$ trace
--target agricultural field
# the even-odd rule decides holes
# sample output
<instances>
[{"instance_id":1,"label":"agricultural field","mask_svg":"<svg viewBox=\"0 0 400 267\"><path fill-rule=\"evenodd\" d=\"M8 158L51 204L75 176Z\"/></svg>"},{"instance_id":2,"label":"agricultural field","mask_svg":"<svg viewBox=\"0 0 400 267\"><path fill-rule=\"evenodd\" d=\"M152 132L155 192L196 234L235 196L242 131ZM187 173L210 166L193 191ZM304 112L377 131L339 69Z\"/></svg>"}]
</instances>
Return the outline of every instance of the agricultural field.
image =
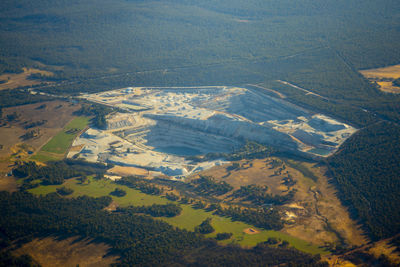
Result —
<instances>
[{"instance_id":1,"label":"agricultural field","mask_svg":"<svg viewBox=\"0 0 400 267\"><path fill-rule=\"evenodd\" d=\"M396 79L400 78L400 65L392 65L394 66L390 66L381 68L362 70L359 72L366 78L372 82L376 82L378 84L378 88L384 92L393 93L400 93L400 87L394 85L393 82Z\"/></svg>"},{"instance_id":2,"label":"agricultural field","mask_svg":"<svg viewBox=\"0 0 400 267\"><path fill-rule=\"evenodd\" d=\"M51 101L25 105L15 107L3 108L3 115L0 121L0 134L1 138L0 143L0 189L7 189L2 185L13 183L11 179L3 178L9 172L16 161L27 160L54 136L70 121L74 118L73 112L79 109L79 105L63 101Z\"/></svg>"},{"instance_id":3,"label":"agricultural field","mask_svg":"<svg viewBox=\"0 0 400 267\"><path fill-rule=\"evenodd\" d=\"M258 229L251 225L242 222L234 221L228 218L215 215L211 212L208 212L201 209L196 209L187 204L181 204L182 209L182 213L178 216L170 218L160 218L170 224L182 229L192 230L203 221L207 218L212 218L211 224L216 231L207 236L214 237L217 233L230 232L234 235L229 240L221 241L222 244L235 243L247 247L253 246L260 242L266 241L268 238L273 237L288 241L294 247L302 251L314 254L327 254L328 252L303 240L281 232L275 231L269 231ZM108 195L116 188L120 188L126 191L126 195L122 197L118 197L112 196L115 204L122 207L132 205L137 206L157 204L164 204L172 202L163 197L145 194L137 190L118 185L109 180L99 180L89 179L89 182L83 184L73 178L66 181L63 185L53 186L40 186L30 190L31 193L42 195L55 192L57 188L64 186L74 190L72 197L86 195L94 197L98 197ZM254 229L255 234L248 234L244 232L249 228Z\"/></svg>"},{"instance_id":4,"label":"agricultural field","mask_svg":"<svg viewBox=\"0 0 400 267\"><path fill-rule=\"evenodd\" d=\"M89 122L89 118L85 117L76 117L71 121L56 135L47 143L43 146L37 154L30 158L39 161L44 162L52 160L59 160L63 158L67 152L76 136L82 132L85 129Z\"/></svg>"}]
</instances>

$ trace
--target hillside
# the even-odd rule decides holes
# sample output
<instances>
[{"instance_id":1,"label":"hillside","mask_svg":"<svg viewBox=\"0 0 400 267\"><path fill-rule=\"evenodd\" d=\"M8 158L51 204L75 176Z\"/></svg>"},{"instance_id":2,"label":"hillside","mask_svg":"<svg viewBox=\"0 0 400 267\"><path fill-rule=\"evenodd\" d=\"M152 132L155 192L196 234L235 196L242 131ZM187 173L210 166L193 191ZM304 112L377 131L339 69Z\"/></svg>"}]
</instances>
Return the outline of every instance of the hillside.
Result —
<instances>
[{"instance_id":1,"label":"hillside","mask_svg":"<svg viewBox=\"0 0 400 267\"><path fill-rule=\"evenodd\" d=\"M400 211L398 205L399 201L400 181L399 177L400 169L400 146L398 142L394 142L394 140L400 140L400 127L386 122L382 122L371 126L349 138L344 144L336 155L331 156L328 161L335 183L338 188L338 194L343 203L349 207L351 214L361 222L371 238L374 240L391 237L399 232Z\"/></svg>"}]
</instances>

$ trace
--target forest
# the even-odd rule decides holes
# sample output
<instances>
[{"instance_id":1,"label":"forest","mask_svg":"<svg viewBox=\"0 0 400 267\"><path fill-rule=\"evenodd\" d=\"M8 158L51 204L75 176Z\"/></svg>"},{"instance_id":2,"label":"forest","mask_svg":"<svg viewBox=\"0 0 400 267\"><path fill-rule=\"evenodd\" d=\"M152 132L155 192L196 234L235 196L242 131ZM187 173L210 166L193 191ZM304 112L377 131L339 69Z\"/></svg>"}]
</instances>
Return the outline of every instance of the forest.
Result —
<instances>
[{"instance_id":1,"label":"forest","mask_svg":"<svg viewBox=\"0 0 400 267\"><path fill-rule=\"evenodd\" d=\"M182 209L181 207L173 203L169 203L169 204L162 205L154 204L150 206L143 206L131 207L121 210L125 211L142 214L147 214L152 216L153 217L173 217L177 216L181 213Z\"/></svg>"},{"instance_id":2,"label":"forest","mask_svg":"<svg viewBox=\"0 0 400 267\"><path fill-rule=\"evenodd\" d=\"M105 106L97 104L91 103L82 103L82 105L80 109L73 113L76 115L81 116L91 116L93 117L91 121L92 124L96 127L100 129L105 129L107 125L105 116L112 112L112 108Z\"/></svg>"},{"instance_id":3,"label":"forest","mask_svg":"<svg viewBox=\"0 0 400 267\"><path fill-rule=\"evenodd\" d=\"M399 177L400 169L400 146L399 142L393 140L400 140L400 127L396 124L385 122L381 122L370 126L349 138L340 149L338 153L333 155L328 159L328 163L331 173L332 179L337 187L339 196L342 202L348 206L354 218L359 220L372 240L377 240L390 237L400 232L400 211L398 203L400 203L400 181Z\"/></svg>"},{"instance_id":4,"label":"forest","mask_svg":"<svg viewBox=\"0 0 400 267\"><path fill-rule=\"evenodd\" d=\"M53 99L52 97L41 95L34 95L24 89L20 89L22 90L0 90L0 109L2 108L22 105L48 101ZM1 116L1 111L0 114Z\"/></svg>"},{"instance_id":5,"label":"forest","mask_svg":"<svg viewBox=\"0 0 400 267\"><path fill-rule=\"evenodd\" d=\"M122 177L121 179L117 180L116 179L116 184L124 185L131 188L137 189L144 193L149 194L157 195L161 195L162 191L163 190L156 186L151 184L145 179L140 177L134 176L130 176L126 177Z\"/></svg>"},{"instance_id":6,"label":"forest","mask_svg":"<svg viewBox=\"0 0 400 267\"><path fill-rule=\"evenodd\" d=\"M0 206L3 216L0 217L0 233L2 237L1 249L7 247L12 240L28 241L34 237L47 236L53 234L61 236L79 235L85 237L89 237L113 246L111 253L122 256L117 266L130 266L134 265L147 266L225 266L233 264L243 266L261 266L279 264L310 266L327 266L319 261L319 257L305 254L293 249L269 247L261 244L253 249L245 249L235 246L220 247L215 241L205 238L198 234L175 228L164 222L130 212L129 208L115 212L109 212L102 209L111 203L111 197L92 198L88 197L81 197L70 199L61 197L57 194L49 194L43 197L36 197L26 192L18 192L11 194L7 192L0 192Z\"/></svg>"},{"instance_id":7,"label":"forest","mask_svg":"<svg viewBox=\"0 0 400 267\"><path fill-rule=\"evenodd\" d=\"M192 184L195 186L194 191L202 195L221 195L225 194L233 189L233 187L224 181L219 182L215 181L212 177L204 176L201 175L200 178L191 181L191 185Z\"/></svg>"},{"instance_id":8,"label":"forest","mask_svg":"<svg viewBox=\"0 0 400 267\"><path fill-rule=\"evenodd\" d=\"M17 178L22 180L20 189L23 190L39 186L40 184L49 185L58 185L63 183L65 179L80 177L83 182L87 175L93 175L99 178L103 176L107 168L106 166L100 163L91 163L80 160L64 159L66 160L49 162L46 166L39 166L35 161L23 162L17 162L13 170L13 175Z\"/></svg>"}]
</instances>

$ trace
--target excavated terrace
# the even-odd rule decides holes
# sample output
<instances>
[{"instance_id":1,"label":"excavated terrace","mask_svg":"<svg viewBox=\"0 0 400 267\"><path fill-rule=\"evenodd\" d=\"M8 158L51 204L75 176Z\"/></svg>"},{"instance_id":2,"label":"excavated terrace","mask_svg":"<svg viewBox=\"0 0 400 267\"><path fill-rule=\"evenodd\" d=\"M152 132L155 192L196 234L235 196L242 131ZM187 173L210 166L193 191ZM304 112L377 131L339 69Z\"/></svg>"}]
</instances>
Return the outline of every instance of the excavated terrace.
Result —
<instances>
[{"instance_id":1,"label":"excavated terrace","mask_svg":"<svg viewBox=\"0 0 400 267\"><path fill-rule=\"evenodd\" d=\"M126 111L112 114L107 119L108 126L106 130L89 129L74 141L73 145L82 147L82 151L69 153L69 157L79 154L78 156L92 162L107 162L123 166L141 167L150 170L153 175L162 174L176 177L180 177L224 163L224 159L198 163L188 160L187 156L204 154L212 152L230 152L240 147L248 140L275 147L279 150L315 158L329 156L357 129L321 114L316 114L285 101L251 89L232 87L216 86L214 87L158 88L142 87L128 88L81 96L87 100L119 108Z\"/></svg>"}]
</instances>

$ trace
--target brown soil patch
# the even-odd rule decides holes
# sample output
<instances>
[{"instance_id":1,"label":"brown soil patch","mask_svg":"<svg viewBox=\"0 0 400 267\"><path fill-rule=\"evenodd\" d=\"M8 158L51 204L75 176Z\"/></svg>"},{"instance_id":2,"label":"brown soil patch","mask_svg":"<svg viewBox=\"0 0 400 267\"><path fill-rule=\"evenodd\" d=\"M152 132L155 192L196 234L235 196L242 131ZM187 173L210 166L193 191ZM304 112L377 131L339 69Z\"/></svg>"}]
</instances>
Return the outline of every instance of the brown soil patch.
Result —
<instances>
[{"instance_id":1,"label":"brown soil patch","mask_svg":"<svg viewBox=\"0 0 400 267\"><path fill-rule=\"evenodd\" d=\"M3 119L0 129L0 165L1 163L0 176L4 172L8 172L16 160L27 160L32 154L36 152L64 127L73 117L73 112L79 109L80 105L73 105L70 103L62 101L51 101L14 107L6 108L3 109L3 117L4 119L9 114L18 113L18 119L11 122L7 122ZM31 139L23 140L21 136L33 130L39 131L39 135ZM37 122L45 122L41 125L25 129L29 125ZM46 106L42 108L37 108L43 105Z\"/></svg>"},{"instance_id":2,"label":"brown soil patch","mask_svg":"<svg viewBox=\"0 0 400 267\"><path fill-rule=\"evenodd\" d=\"M15 179L13 177L3 176L1 173L0 175L0 191L4 191L13 192L18 191L18 186Z\"/></svg>"},{"instance_id":3,"label":"brown soil patch","mask_svg":"<svg viewBox=\"0 0 400 267\"><path fill-rule=\"evenodd\" d=\"M254 234L258 234L259 232L259 231L253 228L247 228L243 230L244 233L252 235Z\"/></svg>"},{"instance_id":4,"label":"brown soil patch","mask_svg":"<svg viewBox=\"0 0 400 267\"><path fill-rule=\"evenodd\" d=\"M379 89L385 92L394 93L400 93L400 87L394 86L393 87L392 81L396 79L400 78L400 65L393 65L395 66L391 66L382 68L363 70L360 71L361 74L372 82L376 82L379 86Z\"/></svg>"},{"instance_id":5,"label":"brown soil patch","mask_svg":"<svg viewBox=\"0 0 400 267\"><path fill-rule=\"evenodd\" d=\"M32 80L26 79L32 74L41 74L45 76L51 76L54 74L53 73L46 71L32 68L28 69L27 68L23 68L23 72L22 73L14 74L15 73L10 74L6 74L0 75L0 81L6 81L5 83L1 83L0 86L0 90L9 89L13 89L18 87L36 85L42 83L41 81L37 80Z\"/></svg>"},{"instance_id":6,"label":"brown soil patch","mask_svg":"<svg viewBox=\"0 0 400 267\"><path fill-rule=\"evenodd\" d=\"M382 78L391 78L395 79L400 78L400 63L399 65L395 65L387 67L364 70L361 70L360 73L367 78L373 78L377 77Z\"/></svg>"},{"instance_id":7,"label":"brown soil patch","mask_svg":"<svg viewBox=\"0 0 400 267\"><path fill-rule=\"evenodd\" d=\"M229 171L227 169L230 165L217 166L200 173L203 175L207 175L211 176L217 180L226 182L233 186L235 190L243 186L254 184L261 185L268 185L268 192L274 194L283 194L288 190L287 186L282 185L282 178L293 171L289 167L282 171L280 175L275 173L279 170L279 166L272 168L270 164L270 160L277 158L269 158L267 159L256 159L251 161L245 160L237 161L241 166L237 169ZM197 176L193 177L197 179Z\"/></svg>"},{"instance_id":8,"label":"brown soil patch","mask_svg":"<svg viewBox=\"0 0 400 267\"><path fill-rule=\"evenodd\" d=\"M28 254L38 263L44 267L51 266L78 266L90 266L97 267L108 266L114 263L118 260L118 256L109 256L105 257L111 247L103 243L92 243L90 239L79 240L77 237L73 237L62 240L57 240L51 237L40 239L35 239L15 251L16 255Z\"/></svg>"},{"instance_id":9,"label":"brown soil patch","mask_svg":"<svg viewBox=\"0 0 400 267\"><path fill-rule=\"evenodd\" d=\"M122 176L138 175L143 176L147 176L149 175L149 171L145 169L133 167L117 166L116 166L111 169L108 170L108 173L117 175Z\"/></svg>"},{"instance_id":10,"label":"brown soil patch","mask_svg":"<svg viewBox=\"0 0 400 267\"><path fill-rule=\"evenodd\" d=\"M109 204L110 205L104 208L104 209L111 212L111 211L115 211L117 209L118 205L115 201L113 201Z\"/></svg>"},{"instance_id":11,"label":"brown soil patch","mask_svg":"<svg viewBox=\"0 0 400 267\"><path fill-rule=\"evenodd\" d=\"M72 147L69 149L69 152L78 152L82 150L84 146L82 143L81 145L74 146L70 146Z\"/></svg>"},{"instance_id":12,"label":"brown soil patch","mask_svg":"<svg viewBox=\"0 0 400 267\"><path fill-rule=\"evenodd\" d=\"M297 216L294 224L285 226L283 231L289 234L318 245L339 244L341 239L347 244L359 246L367 242L359 226L351 219L347 210L336 196L336 189L329 183L327 178L324 174L326 169L314 163L308 163L302 162L302 166L308 168L319 179L315 182L308 178L303 176L303 174L299 172L295 175L297 183L295 187L298 191L295 196L295 202L285 206Z\"/></svg>"}]
</instances>

